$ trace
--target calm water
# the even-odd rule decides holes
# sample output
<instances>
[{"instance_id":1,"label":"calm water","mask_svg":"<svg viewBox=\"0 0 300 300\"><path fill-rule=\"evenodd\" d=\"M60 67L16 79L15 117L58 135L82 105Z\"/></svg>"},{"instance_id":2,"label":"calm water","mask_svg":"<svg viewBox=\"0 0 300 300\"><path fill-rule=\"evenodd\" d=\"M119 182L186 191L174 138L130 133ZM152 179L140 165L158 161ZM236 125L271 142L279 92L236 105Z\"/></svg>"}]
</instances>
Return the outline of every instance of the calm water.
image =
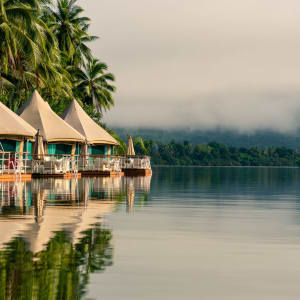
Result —
<instances>
[{"instance_id":1,"label":"calm water","mask_svg":"<svg viewBox=\"0 0 300 300\"><path fill-rule=\"evenodd\" d=\"M286 168L155 168L152 177L126 178L89 178L76 180L58 179L33 180L29 182L0 182L0 299L199 299L300 299L300 169Z\"/></svg>"}]
</instances>

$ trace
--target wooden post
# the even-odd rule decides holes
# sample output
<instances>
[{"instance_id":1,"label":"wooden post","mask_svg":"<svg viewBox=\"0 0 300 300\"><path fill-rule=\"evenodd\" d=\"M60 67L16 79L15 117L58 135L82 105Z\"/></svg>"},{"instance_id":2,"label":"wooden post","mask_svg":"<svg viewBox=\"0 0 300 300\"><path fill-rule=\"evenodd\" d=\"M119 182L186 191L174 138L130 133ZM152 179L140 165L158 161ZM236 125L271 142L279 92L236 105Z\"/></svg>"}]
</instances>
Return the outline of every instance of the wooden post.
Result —
<instances>
[{"instance_id":1,"label":"wooden post","mask_svg":"<svg viewBox=\"0 0 300 300\"><path fill-rule=\"evenodd\" d=\"M24 141L23 139L20 143L19 148L19 154L18 161L16 158L15 165L16 163L16 168L18 167L20 171L20 173L23 167L23 159L24 145ZM25 170L26 172L26 167Z\"/></svg>"}]
</instances>

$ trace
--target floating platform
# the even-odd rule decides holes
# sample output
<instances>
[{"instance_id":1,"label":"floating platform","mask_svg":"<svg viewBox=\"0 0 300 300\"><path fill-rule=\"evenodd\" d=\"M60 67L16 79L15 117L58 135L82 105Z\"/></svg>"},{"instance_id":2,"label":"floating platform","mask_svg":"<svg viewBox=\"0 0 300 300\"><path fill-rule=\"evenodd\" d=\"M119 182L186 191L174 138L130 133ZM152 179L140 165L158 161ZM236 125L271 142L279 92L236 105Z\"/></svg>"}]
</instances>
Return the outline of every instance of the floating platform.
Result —
<instances>
[{"instance_id":1,"label":"floating platform","mask_svg":"<svg viewBox=\"0 0 300 300\"><path fill-rule=\"evenodd\" d=\"M52 173L46 174L48 173L33 173L32 176L32 178L64 178L68 179L75 178L81 178L81 173L62 173L56 174Z\"/></svg>"},{"instance_id":2,"label":"floating platform","mask_svg":"<svg viewBox=\"0 0 300 300\"><path fill-rule=\"evenodd\" d=\"M124 176L124 172L116 171L81 171L81 175L84 177L117 177Z\"/></svg>"},{"instance_id":3,"label":"floating platform","mask_svg":"<svg viewBox=\"0 0 300 300\"><path fill-rule=\"evenodd\" d=\"M27 181L31 180L32 177L31 174L0 174L0 181L17 181L15 180Z\"/></svg>"},{"instance_id":4,"label":"floating platform","mask_svg":"<svg viewBox=\"0 0 300 300\"><path fill-rule=\"evenodd\" d=\"M128 169L122 169L122 172L123 170L125 176L151 176L152 174L152 170L150 169L137 169L132 168Z\"/></svg>"}]
</instances>

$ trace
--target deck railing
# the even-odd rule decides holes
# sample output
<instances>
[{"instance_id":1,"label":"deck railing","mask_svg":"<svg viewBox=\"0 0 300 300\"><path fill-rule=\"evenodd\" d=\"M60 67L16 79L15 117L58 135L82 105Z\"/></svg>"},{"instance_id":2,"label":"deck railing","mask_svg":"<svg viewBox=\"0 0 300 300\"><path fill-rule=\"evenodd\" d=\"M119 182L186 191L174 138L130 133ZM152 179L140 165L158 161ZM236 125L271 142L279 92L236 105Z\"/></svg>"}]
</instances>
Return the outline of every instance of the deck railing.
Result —
<instances>
[{"instance_id":1,"label":"deck railing","mask_svg":"<svg viewBox=\"0 0 300 300\"><path fill-rule=\"evenodd\" d=\"M30 162L30 173L47 174L57 174L74 173L78 173L78 167L79 155L57 154L47 154L43 155L32 155L32 159Z\"/></svg>"},{"instance_id":2,"label":"deck railing","mask_svg":"<svg viewBox=\"0 0 300 300\"><path fill-rule=\"evenodd\" d=\"M29 153L27 152L20 153L18 152L9 152L1 151L0 154L0 174L21 174L28 173L30 164Z\"/></svg>"},{"instance_id":3,"label":"deck railing","mask_svg":"<svg viewBox=\"0 0 300 300\"><path fill-rule=\"evenodd\" d=\"M146 156L125 156L103 155L86 155L88 156L77 155L57 154L33 155L27 152L20 153L16 152L0 152L0 174L21 174L28 173L49 174L53 174L76 173L82 171L115 171L119 172L123 169L151 169L150 157Z\"/></svg>"},{"instance_id":4,"label":"deck railing","mask_svg":"<svg viewBox=\"0 0 300 300\"><path fill-rule=\"evenodd\" d=\"M78 167L79 171L113 171L120 172L121 170L121 158L120 156L108 155L90 155L84 156L80 155L78 163Z\"/></svg>"},{"instance_id":5,"label":"deck railing","mask_svg":"<svg viewBox=\"0 0 300 300\"><path fill-rule=\"evenodd\" d=\"M151 169L151 165L150 158L149 156L142 156L136 155L134 156L128 156L122 157L121 162L121 168L124 169Z\"/></svg>"},{"instance_id":6,"label":"deck railing","mask_svg":"<svg viewBox=\"0 0 300 300\"><path fill-rule=\"evenodd\" d=\"M78 167L79 171L120 171L123 169L151 169L150 156L125 156L103 155L90 155L86 156L79 156Z\"/></svg>"}]
</instances>

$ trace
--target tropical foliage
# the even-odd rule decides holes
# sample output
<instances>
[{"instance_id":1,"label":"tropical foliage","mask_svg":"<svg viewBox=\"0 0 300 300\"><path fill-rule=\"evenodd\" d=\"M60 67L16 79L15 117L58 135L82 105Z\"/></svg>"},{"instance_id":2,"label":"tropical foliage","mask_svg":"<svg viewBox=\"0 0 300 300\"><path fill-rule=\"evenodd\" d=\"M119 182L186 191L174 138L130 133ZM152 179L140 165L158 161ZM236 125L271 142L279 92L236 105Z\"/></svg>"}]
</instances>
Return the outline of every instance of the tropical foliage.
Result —
<instances>
[{"instance_id":1,"label":"tropical foliage","mask_svg":"<svg viewBox=\"0 0 300 300\"><path fill-rule=\"evenodd\" d=\"M263 149L258 147L252 147L248 148L242 147L227 147L226 145L213 142L206 144L199 144L195 145L186 141L182 143L177 143L173 141L167 144L150 140L143 141L141 138L136 138L134 142L137 154L146 155L150 155L152 160L152 164L159 165L184 165L207 166L296 166L300 165L300 153L297 151L283 147L267 147Z\"/></svg>"},{"instance_id":2,"label":"tropical foliage","mask_svg":"<svg viewBox=\"0 0 300 300\"><path fill-rule=\"evenodd\" d=\"M0 100L15 111L27 100L34 89L38 89L41 94L57 113L61 113L68 104L71 99L76 98L84 107L87 112L94 118L99 119L103 111L110 109L114 102L112 94L115 90L113 83L115 79L113 74L109 72L106 64L95 57L87 44L98 37L88 34L90 19L83 15L83 9L77 5L77 0L0 0Z\"/></svg>"}]
</instances>

